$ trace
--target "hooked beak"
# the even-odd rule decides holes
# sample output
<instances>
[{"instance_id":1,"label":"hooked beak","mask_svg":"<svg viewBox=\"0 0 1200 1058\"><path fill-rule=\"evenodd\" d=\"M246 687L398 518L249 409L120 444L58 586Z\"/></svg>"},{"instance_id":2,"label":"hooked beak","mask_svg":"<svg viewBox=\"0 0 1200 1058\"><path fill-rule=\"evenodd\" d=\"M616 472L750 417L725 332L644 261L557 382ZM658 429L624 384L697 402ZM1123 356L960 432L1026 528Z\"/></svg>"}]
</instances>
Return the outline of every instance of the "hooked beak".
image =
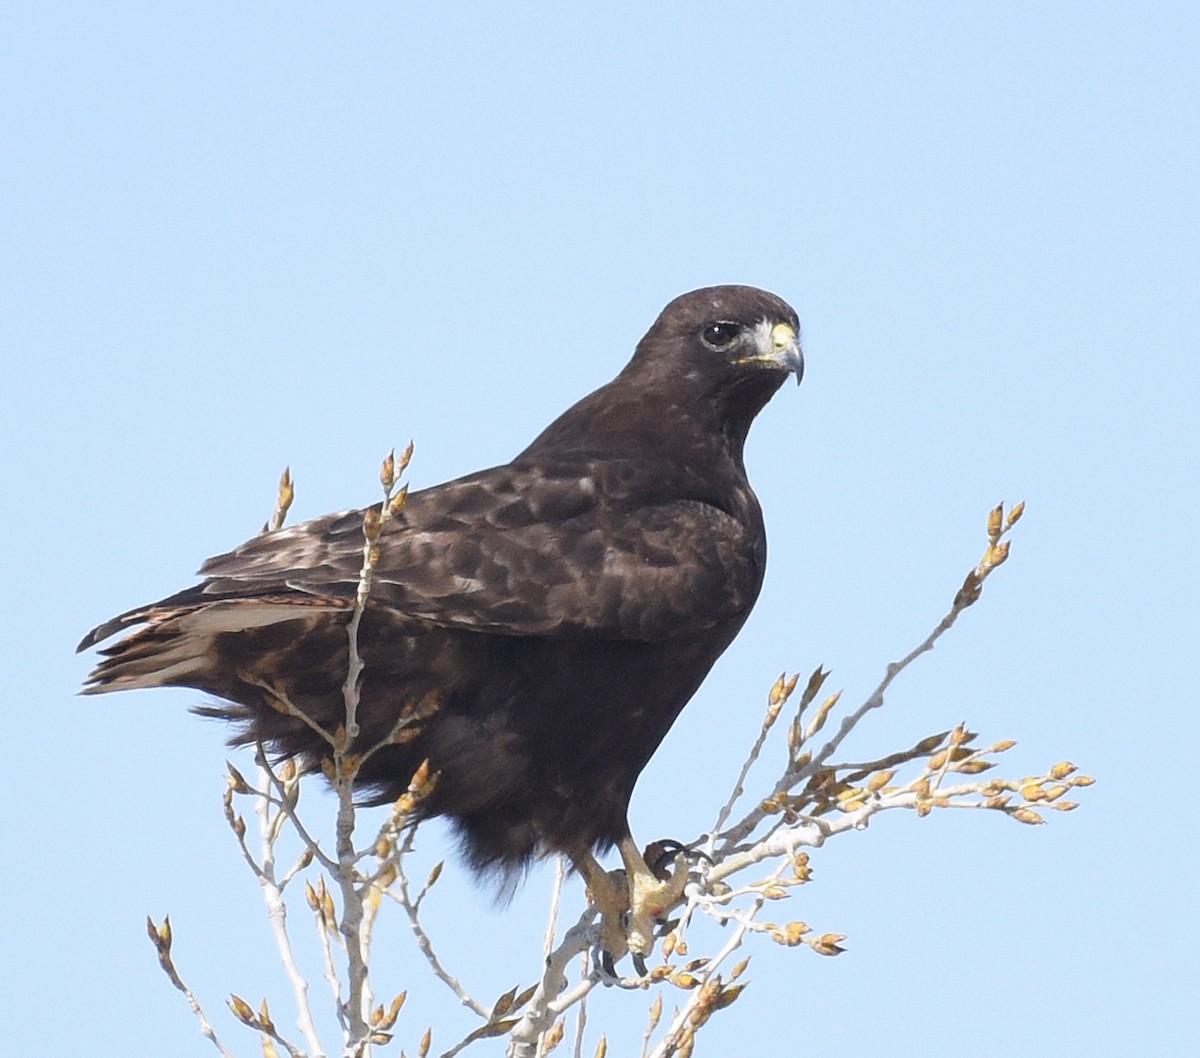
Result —
<instances>
[{"instance_id":1,"label":"hooked beak","mask_svg":"<svg viewBox=\"0 0 1200 1058\"><path fill-rule=\"evenodd\" d=\"M772 346L771 358L781 367L794 374L797 385L801 382L804 370L804 359L798 336L789 324L777 323L770 331Z\"/></svg>"},{"instance_id":2,"label":"hooked beak","mask_svg":"<svg viewBox=\"0 0 1200 1058\"><path fill-rule=\"evenodd\" d=\"M757 364L768 367L782 369L795 375L797 385L801 381L804 369L804 359L798 336L790 324L782 322L772 324L764 320L755 330L755 355L741 359L737 363L746 364Z\"/></svg>"}]
</instances>

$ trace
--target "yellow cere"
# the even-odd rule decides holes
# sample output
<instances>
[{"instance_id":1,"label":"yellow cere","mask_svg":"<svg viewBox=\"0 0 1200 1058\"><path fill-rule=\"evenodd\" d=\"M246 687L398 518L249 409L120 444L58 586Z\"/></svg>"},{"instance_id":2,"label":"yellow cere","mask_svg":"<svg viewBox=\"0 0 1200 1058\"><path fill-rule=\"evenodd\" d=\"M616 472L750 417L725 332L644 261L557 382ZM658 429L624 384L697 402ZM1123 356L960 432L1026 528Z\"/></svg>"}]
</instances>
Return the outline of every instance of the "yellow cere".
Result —
<instances>
[{"instance_id":1,"label":"yellow cere","mask_svg":"<svg viewBox=\"0 0 1200 1058\"><path fill-rule=\"evenodd\" d=\"M771 337L774 348L779 349L783 348L792 342L796 339L796 334L789 324L780 322L772 328Z\"/></svg>"}]
</instances>

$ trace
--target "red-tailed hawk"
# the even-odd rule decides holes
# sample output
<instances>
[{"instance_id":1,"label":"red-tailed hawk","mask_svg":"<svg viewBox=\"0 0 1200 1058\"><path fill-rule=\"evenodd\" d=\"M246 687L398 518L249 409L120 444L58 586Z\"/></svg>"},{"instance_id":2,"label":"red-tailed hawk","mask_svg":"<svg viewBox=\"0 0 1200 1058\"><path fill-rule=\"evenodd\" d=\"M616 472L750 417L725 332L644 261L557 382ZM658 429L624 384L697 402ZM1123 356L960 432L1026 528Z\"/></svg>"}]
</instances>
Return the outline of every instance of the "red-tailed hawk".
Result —
<instances>
[{"instance_id":1,"label":"red-tailed hawk","mask_svg":"<svg viewBox=\"0 0 1200 1058\"><path fill-rule=\"evenodd\" d=\"M369 747L388 737L401 714L437 704L405 741L378 749L363 764L359 784L380 802L400 796L424 760L439 778L422 811L453 818L472 868L515 873L542 853L565 852L591 886L604 913L607 964L628 945L640 966L652 943L653 918L679 897L681 882L656 880L630 836L626 811L638 776L675 719L747 618L763 580L767 549L762 514L743 467L743 448L752 420L788 376L803 373L797 314L775 295L746 286L719 286L687 293L667 305L619 376L566 411L511 462L409 495L401 514L385 522L358 640L363 669L356 746ZM196 688L223 701L200 710L237 724L236 742L255 743L311 769L320 766L330 747L312 725L331 731L344 721L349 621L362 567L364 511L329 516L265 534L203 564L200 584L109 621L84 637L85 649L130 626L142 626L109 648L87 683L88 694L164 685ZM599 868L592 853L616 844L626 865L629 891ZM270 695L283 694L305 717L272 708Z\"/></svg>"}]
</instances>

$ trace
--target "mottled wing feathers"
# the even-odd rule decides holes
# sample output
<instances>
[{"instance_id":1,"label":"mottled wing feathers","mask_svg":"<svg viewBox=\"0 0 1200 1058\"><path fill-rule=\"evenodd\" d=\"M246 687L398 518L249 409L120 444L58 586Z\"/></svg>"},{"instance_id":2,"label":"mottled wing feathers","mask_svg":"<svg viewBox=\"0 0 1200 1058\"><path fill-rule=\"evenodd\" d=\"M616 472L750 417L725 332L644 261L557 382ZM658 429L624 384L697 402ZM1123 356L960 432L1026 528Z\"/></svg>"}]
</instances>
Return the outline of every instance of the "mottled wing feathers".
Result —
<instances>
[{"instance_id":1,"label":"mottled wing feathers","mask_svg":"<svg viewBox=\"0 0 1200 1058\"><path fill-rule=\"evenodd\" d=\"M761 580L763 557L741 523L716 506L697 500L651 501L638 486L641 475L628 468L581 463L551 471L530 465L500 467L410 495L402 515L386 524L369 603L415 625L519 636L582 637L654 641L697 634L750 608ZM286 619L289 601L299 609L325 601L344 607L356 593L362 562L362 512L333 515L255 538L202 566L205 583L157 604L126 614L97 629L82 645L89 645L130 624L170 613L173 608L269 599L274 620Z\"/></svg>"},{"instance_id":2,"label":"mottled wing feathers","mask_svg":"<svg viewBox=\"0 0 1200 1058\"><path fill-rule=\"evenodd\" d=\"M696 633L749 607L759 580L742 526L720 509L701 502L682 500L655 502L612 484L613 468L582 466L552 473L536 467L501 467L412 495L401 517L389 525L380 542L380 558L373 576L371 601L407 618L441 627L530 636L593 636L620 639L657 640ZM259 538L204 567L214 591L261 592L273 583L316 596L350 597L356 591L362 560L361 514L296 527L290 539Z\"/></svg>"},{"instance_id":3,"label":"mottled wing feathers","mask_svg":"<svg viewBox=\"0 0 1200 1058\"><path fill-rule=\"evenodd\" d=\"M695 635L750 608L762 573L747 550L742 527L722 510L696 501L674 501L615 513L598 506L561 523L539 522L514 530L399 532L388 544L372 591L376 601L437 625L522 635L583 636L650 641Z\"/></svg>"}]
</instances>

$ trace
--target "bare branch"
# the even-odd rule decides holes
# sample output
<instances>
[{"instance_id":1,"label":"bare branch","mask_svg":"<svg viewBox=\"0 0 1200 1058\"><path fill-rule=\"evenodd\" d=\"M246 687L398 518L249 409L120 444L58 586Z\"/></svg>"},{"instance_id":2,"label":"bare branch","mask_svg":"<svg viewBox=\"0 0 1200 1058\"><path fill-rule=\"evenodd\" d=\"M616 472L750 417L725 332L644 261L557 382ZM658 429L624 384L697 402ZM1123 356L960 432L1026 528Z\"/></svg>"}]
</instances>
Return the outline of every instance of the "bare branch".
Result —
<instances>
[{"instance_id":1,"label":"bare branch","mask_svg":"<svg viewBox=\"0 0 1200 1058\"><path fill-rule=\"evenodd\" d=\"M1045 822L1044 811L1073 811L1068 792L1093 784L1066 760L1037 775L1011 779L989 778L997 757L1015 744L1006 739L981 747L963 723L873 760L833 761L845 738L884 701L894 680L937 642L979 597L986 578L1008 558L1007 535L1023 509L991 511L985 555L964 581L947 612L920 644L888 667L872 693L815 750L817 736L840 703L840 691L822 697L828 671L818 667L808 679L785 731L786 757L772 787L737 822L730 822L800 677L783 675L772 686L761 726L711 830L688 848L703 849L685 868L678 918L662 926L662 962L643 977L616 979L601 972L592 953L601 935L591 906L556 940L568 865L557 859L539 979L521 993L513 987L489 1006L477 1001L440 960L420 918L422 905L443 872L438 863L415 895L407 870L420 806L437 781L426 760L369 843L356 842L355 778L370 755L401 740L438 706L432 699L401 711L388 734L370 746L355 745L362 670L358 639L386 521L402 509L405 492L393 492L412 447L398 461L391 453L381 468L384 502L365 514L362 570L348 626L348 667L343 689L344 722L326 732L276 687L260 682L274 708L309 725L330 748L324 771L336 797L333 855L325 852L296 812L300 779L291 761L276 770L258 746L258 789L231 767L224 812L244 858L262 888L275 941L293 993L307 1053L287 1041L272 1022L265 1000L257 1012L236 995L228 1003L236 1019L261 1033L264 1056L277 1055L276 1042L293 1058L324 1058L310 1006L308 983L296 960L287 926L286 888L307 866L318 865L316 883L304 882L320 941L324 968L344 1037L341 1058L367 1058L372 1046L388 1044L407 992L373 1010L369 974L372 932L385 895L401 907L431 974L479 1021L440 1056L454 1058L478 1041L508 1036L508 1058L544 1058L562 1044L570 1010L575 1009L573 1055L584 1058L590 992L601 983L640 992L657 987L642 1038L641 1058L689 1058L702 1026L739 998L748 957L726 972L731 957L754 935L831 958L842 952L842 934L815 930L802 920L770 921L766 909L779 907L812 878L808 852L836 835L864 830L877 812L906 809L922 817L942 808L993 810L1030 826ZM170 923L147 924L165 973L187 998L205 1033L225 1058L230 1058L170 960ZM704 918L724 927L720 947L710 956L688 958L689 932ZM260 847L251 851L234 797L253 795L259 820ZM276 866L281 832L289 824L302 845L301 855L281 877ZM664 1025L664 993L674 988L684 995ZM421 1038L417 1058L429 1058L433 1028ZM278 529L286 512L282 479L280 509L267 531ZM607 1054L607 1036L601 1036L595 1054Z\"/></svg>"},{"instance_id":2,"label":"bare branch","mask_svg":"<svg viewBox=\"0 0 1200 1058\"><path fill-rule=\"evenodd\" d=\"M988 545L979 563L968 574L952 602L950 609L923 641L897 662L889 663L881 681L859 708L842 720L838 730L815 754L802 750L803 744L822 727L827 714L837 702L836 694L826 701L804 734L797 723L793 725L794 737L789 740L790 762L767 799L731 828L707 839L711 848L719 839L726 848L735 846L753 833L768 814L764 807L784 796L802 782L819 775L826 762L868 713L884 704L886 693L895 679L919 657L932 650L936 643L955 623L963 612L979 599L985 581L1008 557L1008 542L1000 540L1015 524L1023 511L1023 504L1015 506L1006 521L1002 516L1002 508L998 508L988 516ZM819 687L824 678L823 671L818 669L809 685ZM801 703L801 713L811 697L807 693Z\"/></svg>"},{"instance_id":3,"label":"bare branch","mask_svg":"<svg viewBox=\"0 0 1200 1058\"><path fill-rule=\"evenodd\" d=\"M233 1058L232 1053L228 1051L214 1030L201 1005L190 988L183 980L175 968L171 954L171 946L173 938L169 916L166 916L160 925L156 925L151 918L147 917L147 931L156 949L160 965L174 987L183 994L193 1014L197 1018L201 1034L213 1044L223 1058Z\"/></svg>"},{"instance_id":4,"label":"bare branch","mask_svg":"<svg viewBox=\"0 0 1200 1058\"><path fill-rule=\"evenodd\" d=\"M275 870L275 848L279 833L278 822L285 818L281 809L272 817L270 801L265 797L258 797L256 807L260 822L261 854L260 868L256 872L268 910L268 917L283 967L292 988L297 1010L298 1025L313 1058L324 1058L324 1052L315 1025L308 995L308 982L296 961L287 924L287 908L282 885L277 882ZM259 747L259 773L262 789L280 783ZM267 1033L294 1052L290 1044L274 1033ZM292 784L298 782L293 766Z\"/></svg>"},{"instance_id":5,"label":"bare branch","mask_svg":"<svg viewBox=\"0 0 1200 1058\"><path fill-rule=\"evenodd\" d=\"M520 1021L510 1032L510 1058L535 1058L539 1036L552 1028L558 1016L588 994L600 981L600 975L594 970L586 972L572 989L567 975L570 962L579 955L586 955L595 941L595 910L589 907L574 925L567 930L558 946L544 959L542 975Z\"/></svg>"},{"instance_id":6,"label":"bare branch","mask_svg":"<svg viewBox=\"0 0 1200 1058\"><path fill-rule=\"evenodd\" d=\"M741 769L730 797L720 811L716 821L710 832L707 846L709 855L712 855L715 838L727 821L735 805L744 793L745 782L752 767L758 759L770 732L782 708L796 687L798 676L793 676L790 680L782 673L772 688L768 698L768 708L758 735Z\"/></svg>"},{"instance_id":7,"label":"bare branch","mask_svg":"<svg viewBox=\"0 0 1200 1058\"><path fill-rule=\"evenodd\" d=\"M404 858L411 849L413 831L410 830L396 857L398 892L391 888L387 894L404 909L418 947L436 977L454 993L462 1005L466 1007L482 1018L487 1019L490 1012L466 992L460 982L444 968L434 950L432 942L421 924L419 916L419 904L428 890L428 884L415 902L411 897L408 877L404 867Z\"/></svg>"}]
</instances>

